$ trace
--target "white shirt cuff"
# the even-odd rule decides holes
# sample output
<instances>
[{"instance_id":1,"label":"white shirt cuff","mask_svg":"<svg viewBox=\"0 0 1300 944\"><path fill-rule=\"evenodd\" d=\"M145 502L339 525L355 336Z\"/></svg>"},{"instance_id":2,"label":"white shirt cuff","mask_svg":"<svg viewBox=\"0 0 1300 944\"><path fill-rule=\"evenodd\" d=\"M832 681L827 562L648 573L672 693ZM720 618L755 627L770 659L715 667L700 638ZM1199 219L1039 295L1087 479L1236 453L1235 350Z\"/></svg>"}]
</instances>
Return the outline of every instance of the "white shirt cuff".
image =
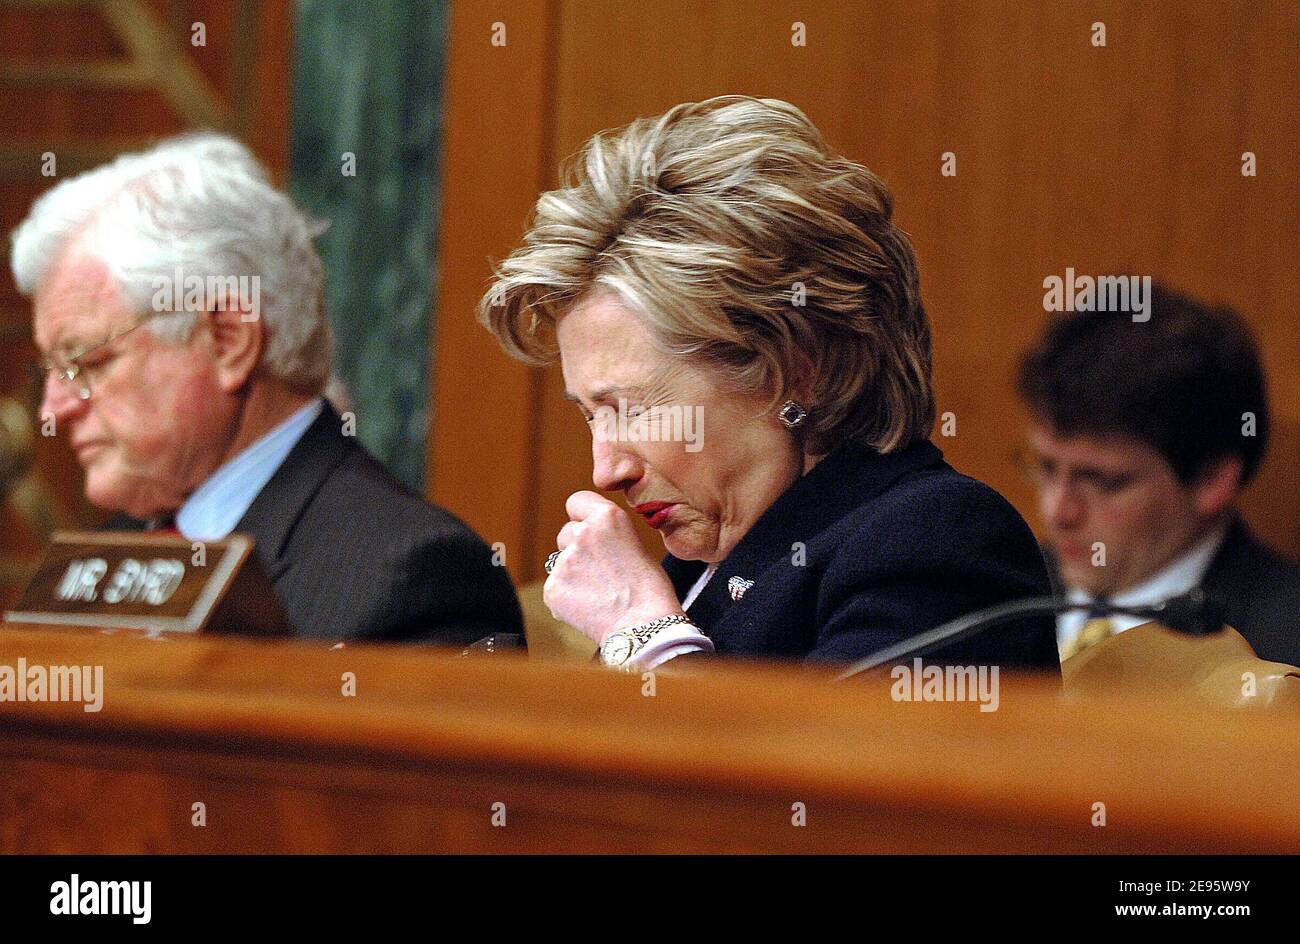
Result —
<instances>
[{"instance_id":1,"label":"white shirt cuff","mask_svg":"<svg viewBox=\"0 0 1300 944\"><path fill-rule=\"evenodd\" d=\"M654 669L672 659L684 654L697 651L714 652L714 646L711 639L693 626L679 624L665 629L656 634L628 663L628 671L645 671Z\"/></svg>"}]
</instances>

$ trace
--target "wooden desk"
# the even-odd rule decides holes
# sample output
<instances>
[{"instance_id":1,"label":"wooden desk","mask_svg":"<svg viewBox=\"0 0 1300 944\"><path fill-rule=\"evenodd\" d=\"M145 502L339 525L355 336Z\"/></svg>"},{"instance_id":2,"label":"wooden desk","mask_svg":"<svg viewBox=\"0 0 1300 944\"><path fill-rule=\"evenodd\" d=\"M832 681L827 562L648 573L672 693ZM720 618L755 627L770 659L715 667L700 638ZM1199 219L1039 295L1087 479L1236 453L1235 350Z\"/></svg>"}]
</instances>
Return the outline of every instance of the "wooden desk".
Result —
<instances>
[{"instance_id":1,"label":"wooden desk","mask_svg":"<svg viewBox=\"0 0 1300 944\"><path fill-rule=\"evenodd\" d=\"M813 672L769 666L718 664L678 675L658 673L653 697L642 695L642 678L503 655L474 659L412 649L202 638L153 641L96 633L0 629L0 664L103 665L105 694L102 712L86 713L78 703L0 703L0 852L857 851L1300 852L1300 720L1239 715L1159 702L1061 703L1053 685L1003 680L1000 710L982 713L975 704L894 702L886 685L835 684ZM344 672L356 674L356 696L341 695ZM1107 826L1093 827L1093 803L1105 803ZM205 804L207 826L191 825L195 802ZM791 825L795 803L806 805L806 826ZM492 825L497 803L505 804L505 826Z\"/></svg>"}]
</instances>

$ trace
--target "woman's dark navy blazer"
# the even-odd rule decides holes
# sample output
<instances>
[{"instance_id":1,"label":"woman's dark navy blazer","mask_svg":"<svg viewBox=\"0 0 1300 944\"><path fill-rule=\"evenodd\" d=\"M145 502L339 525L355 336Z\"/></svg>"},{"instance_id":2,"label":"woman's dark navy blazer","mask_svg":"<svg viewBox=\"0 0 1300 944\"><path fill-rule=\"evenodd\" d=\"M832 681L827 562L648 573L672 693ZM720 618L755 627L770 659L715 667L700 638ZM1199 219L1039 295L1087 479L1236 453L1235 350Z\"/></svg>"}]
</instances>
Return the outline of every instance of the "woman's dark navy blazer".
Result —
<instances>
[{"instance_id":1,"label":"woman's dark navy blazer","mask_svg":"<svg viewBox=\"0 0 1300 944\"><path fill-rule=\"evenodd\" d=\"M688 611L721 654L842 663L862 658L898 641L986 606L1050 592L1048 573L1033 533L1015 509L993 489L954 470L927 440L886 456L855 442L839 447L781 495L734 548ZM1054 622L1050 616L1023 619L925 656L926 662L1038 667L1059 671ZM706 565L669 556L663 562L681 600Z\"/></svg>"}]
</instances>

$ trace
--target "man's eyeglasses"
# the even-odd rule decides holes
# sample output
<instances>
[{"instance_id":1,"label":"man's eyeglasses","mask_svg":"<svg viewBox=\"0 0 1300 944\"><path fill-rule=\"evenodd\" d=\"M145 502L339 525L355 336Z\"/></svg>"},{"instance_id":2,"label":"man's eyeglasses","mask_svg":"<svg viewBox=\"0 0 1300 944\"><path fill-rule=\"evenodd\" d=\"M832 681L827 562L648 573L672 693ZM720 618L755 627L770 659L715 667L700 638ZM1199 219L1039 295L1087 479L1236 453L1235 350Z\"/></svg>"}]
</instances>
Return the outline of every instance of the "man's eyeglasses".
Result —
<instances>
[{"instance_id":1,"label":"man's eyeglasses","mask_svg":"<svg viewBox=\"0 0 1300 944\"><path fill-rule=\"evenodd\" d=\"M38 393L44 390L47 377L51 374L71 388L81 401L88 401L92 396L91 377L96 370L104 366L113 358L106 349L115 342L135 331L157 316L173 312L156 312L145 316L134 324L111 335L103 341L66 352L43 356L29 364L29 373Z\"/></svg>"},{"instance_id":2,"label":"man's eyeglasses","mask_svg":"<svg viewBox=\"0 0 1300 944\"><path fill-rule=\"evenodd\" d=\"M1111 472L1091 468L1071 469L1062 474L1056 463L1027 448L1022 448L1013 455L1013 461L1028 481L1040 491L1053 486L1059 480L1063 480L1066 487L1072 487L1080 495L1090 502L1102 501L1113 498L1140 481L1143 475L1133 472Z\"/></svg>"}]
</instances>

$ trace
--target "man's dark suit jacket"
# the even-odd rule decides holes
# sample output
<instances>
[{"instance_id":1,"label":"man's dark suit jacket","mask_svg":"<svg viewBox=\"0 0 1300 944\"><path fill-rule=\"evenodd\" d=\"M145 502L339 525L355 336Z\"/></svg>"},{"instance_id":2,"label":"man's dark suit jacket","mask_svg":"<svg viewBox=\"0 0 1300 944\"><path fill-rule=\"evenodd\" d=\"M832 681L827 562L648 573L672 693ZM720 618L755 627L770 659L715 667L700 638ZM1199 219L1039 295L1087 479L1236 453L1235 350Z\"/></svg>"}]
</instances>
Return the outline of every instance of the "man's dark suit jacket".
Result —
<instances>
[{"instance_id":1,"label":"man's dark suit jacket","mask_svg":"<svg viewBox=\"0 0 1300 944\"><path fill-rule=\"evenodd\" d=\"M344 435L340 415L327 404L253 502L234 531L253 535L257 554L298 636L317 639L438 643L463 646L495 633L522 634L522 619L517 597L504 567L493 566L492 551L465 523L407 490L351 436ZM108 527L139 528L144 525L132 519L116 519Z\"/></svg>"},{"instance_id":2,"label":"man's dark suit jacket","mask_svg":"<svg viewBox=\"0 0 1300 944\"><path fill-rule=\"evenodd\" d=\"M1200 586L1218 606L1227 624L1238 630L1251 645L1261 659L1300 666L1300 567L1258 541L1239 517L1232 523Z\"/></svg>"},{"instance_id":3,"label":"man's dark suit jacket","mask_svg":"<svg viewBox=\"0 0 1300 944\"><path fill-rule=\"evenodd\" d=\"M933 443L922 442L888 456L851 442L825 458L776 500L730 553L687 612L722 654L804 659L810 662L846 663L983 607L1050 592L1047 570L1033 534L1018 513L994 490L951 469ZM1060 672L1053 619L1034 617L1012 623L924 656L926 662L969 665L1030 666ZM703 571L706 564L669 557L663 563L681 599ZM735 601L729 586L733 577L754 583Z\"/></svg>"},{"instance_id":4,"label":"man's dark suit jacket","mask_svg":"<svg viewBox=\"0 0 1300 944\"><path fill-rule=\"evenodd\" d=\"M1300 666L1300 567L1258 541L1241 518L1234 518L1199 585L1217 608L1225 623L1238 631L1263 660ZM1066 592L1053 556L1048 550L1047 557L1053 571L1054 582Z\"/></svg>"}]
</instances>

